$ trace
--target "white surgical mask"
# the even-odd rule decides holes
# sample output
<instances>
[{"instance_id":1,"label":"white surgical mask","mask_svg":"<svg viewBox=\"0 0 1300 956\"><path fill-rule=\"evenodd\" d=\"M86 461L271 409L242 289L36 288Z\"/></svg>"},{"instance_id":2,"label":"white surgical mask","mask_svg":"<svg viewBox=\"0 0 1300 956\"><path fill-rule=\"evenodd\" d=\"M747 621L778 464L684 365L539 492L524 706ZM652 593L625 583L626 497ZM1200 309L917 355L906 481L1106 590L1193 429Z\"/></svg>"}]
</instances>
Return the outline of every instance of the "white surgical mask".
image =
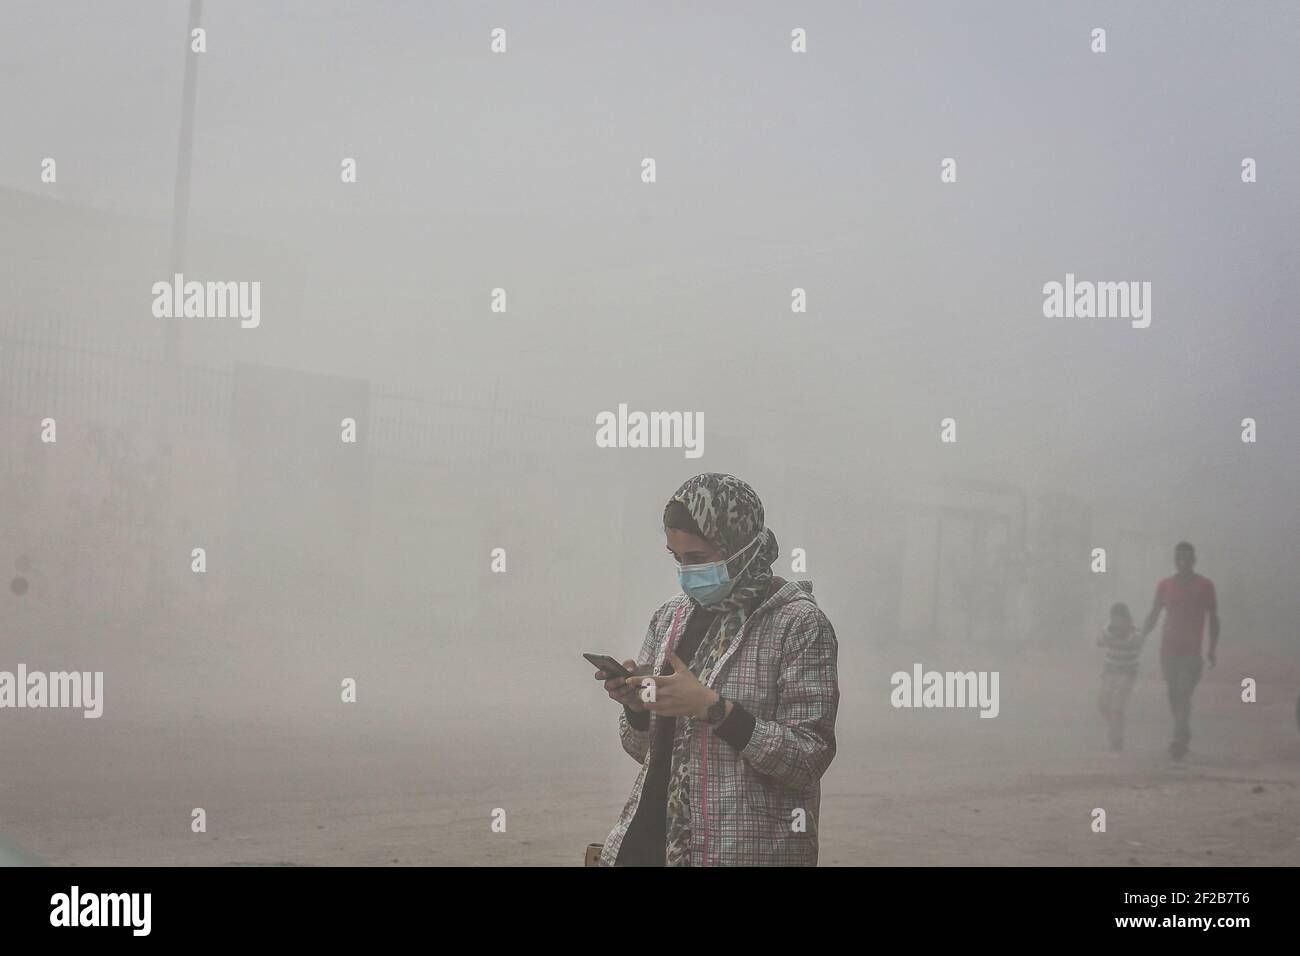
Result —
<instances>
[{"instance_id":1,"label":"white surgical mask","mask_svg":"<svg viewBox=\"0 0 1300 956\"><path fill-rule=\"evenodd\" d=\"M730 577L727 566L728 559L720 561L695 565L683 565L678 568L679 583L683 591L702 605L712 605L724 600L730 593L736 581ZM760 531L750 542L731 556L732 558L746 550L763 538L765 531ZM742 576L762 548L756 550L744 567L737 574L737 579Z\"/></svg>"}]
</instances>

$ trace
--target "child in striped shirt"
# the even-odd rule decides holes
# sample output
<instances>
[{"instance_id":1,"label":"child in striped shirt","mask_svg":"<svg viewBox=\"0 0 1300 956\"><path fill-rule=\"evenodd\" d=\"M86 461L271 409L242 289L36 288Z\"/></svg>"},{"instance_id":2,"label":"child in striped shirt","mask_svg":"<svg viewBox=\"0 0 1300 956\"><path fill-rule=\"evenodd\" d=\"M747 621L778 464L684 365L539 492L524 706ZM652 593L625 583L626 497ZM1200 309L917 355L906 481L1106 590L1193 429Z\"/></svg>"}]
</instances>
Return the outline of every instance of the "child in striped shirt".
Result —
<instances>
[{"instance_id":1,"label":"child in striped shirt","mask_svg":"<svg viewBox=\"0 0 1300 956\"><path fill-rule=\"evenodd\" d=\"M1110 609L1110 624L1103 629L1097 643L1105 652L1099 700L1099 708L1107 720L1110 748L1114 751L1121 750L1124 727L1124 714L1135 680L1139 658L1144 638L1133 623L1127 604L1117 603Z\"/></svg>"}]
</instances>

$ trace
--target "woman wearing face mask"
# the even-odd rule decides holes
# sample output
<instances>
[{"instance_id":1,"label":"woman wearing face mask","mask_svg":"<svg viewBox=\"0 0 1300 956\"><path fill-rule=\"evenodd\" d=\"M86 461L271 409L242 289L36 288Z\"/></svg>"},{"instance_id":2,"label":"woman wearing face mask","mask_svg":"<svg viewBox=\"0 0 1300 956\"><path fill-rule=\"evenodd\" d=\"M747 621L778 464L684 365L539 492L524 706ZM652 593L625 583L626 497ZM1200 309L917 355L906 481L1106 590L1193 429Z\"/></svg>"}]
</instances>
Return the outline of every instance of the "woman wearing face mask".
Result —
<instances>
[{"instance_id":1,"label":"woman wearing face mask","mask_svg":"<svg viewBox=\"0 0 1300 956\"><path fill-rule=\"evenodd\" d=\"M834 724L838 701L837 644L832 626L811 596L811 582L788 582L772 575L771 564L780 555L776 536L765 526L763 506L750 486L733 476L709 473L691 478L675 492L664 511L665 543L677 562L681 592L653 613L638 659L624 664L638 676L622 680L597 672L611 698L624 705L618 720L623 748L642 765L627 804L600 852L600 866L816 865L821 778L835 753Z\"/></svg>"}]
</instances>

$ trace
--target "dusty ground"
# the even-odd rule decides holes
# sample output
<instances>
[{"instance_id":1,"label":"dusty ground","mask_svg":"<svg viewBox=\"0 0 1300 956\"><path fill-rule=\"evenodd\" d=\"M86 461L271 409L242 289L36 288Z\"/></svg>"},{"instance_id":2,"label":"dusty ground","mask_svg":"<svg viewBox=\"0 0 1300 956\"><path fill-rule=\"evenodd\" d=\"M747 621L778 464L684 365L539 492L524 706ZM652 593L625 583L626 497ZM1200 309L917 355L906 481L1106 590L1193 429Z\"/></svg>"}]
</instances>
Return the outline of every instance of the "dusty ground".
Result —
<instances>
[{"instance_id":1,"label":"dusty ground","mask_svg":"<svg viewBox=\"0 0 1300 956\"><path fill-rule=\"evenodd\" d=\"M575 650L516 652L508 675L484 676L469 653L433 655L426 644L396 639L380 653L242 631L238 650L215 628L176 635L101 632L99 656L76 653L77 665L107 670L106 716L96 722L65 711L0 711L0 833L53 864L335 864L578 865L586 842L604 839L637 770L617 745L614 707L589 679ZM842 638L842 693L838 755L823 781L821 864L1300 865L1300 731L1295 722L1296 672L1284 656L1226 650L1194 698L1192 755L1179 765L1163 754L1171 727L1153 656L1147 655L1131 707L1128 748L1120 755L1106 753L1100 717L1094 713L1096 659L855 647ZM889 674L917 658L930 668L1001 668L1001 716L989 721L970 711L894 710L888 706ZM18 625L0 668L54 669L71 666L68 646L85 647L85 632L50 638L50 630ZM347 707L337 701L340 675L359 678L359 701ZM1242 675L1261 679L1259 703L1239 702ZM490 832L490 814L497 807L507 810L507 833ZM207 833L189 831L193 807L207 810ZM1093 807L1108 811L1107 833L1089 830Z\"/></svg>"}]
</instances>

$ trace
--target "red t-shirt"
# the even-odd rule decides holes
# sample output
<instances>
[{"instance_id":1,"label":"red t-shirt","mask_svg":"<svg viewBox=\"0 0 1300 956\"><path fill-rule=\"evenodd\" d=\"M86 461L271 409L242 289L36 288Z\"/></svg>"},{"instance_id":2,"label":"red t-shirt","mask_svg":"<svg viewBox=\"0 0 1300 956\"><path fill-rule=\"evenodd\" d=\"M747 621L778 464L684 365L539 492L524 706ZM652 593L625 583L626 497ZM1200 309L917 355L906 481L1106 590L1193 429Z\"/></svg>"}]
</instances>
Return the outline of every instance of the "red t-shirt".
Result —
<instances>
[{"instance_id":1,"label":"red t-shirt","mask_svg":"<svg viewBox=\"0 0 1300 956\"><path fill-rule=\"evenodd\" d=\"M1205 622L1207 613L1216 611L1216 596L1213 582L1202 576L1194 574L1184 582L1175 576L1164 579L1158 583L1155 596L1155 605L1164 608L1165 616L1160 653L1168 655L1200 655Z\"/></svg>"}]
</instances>

